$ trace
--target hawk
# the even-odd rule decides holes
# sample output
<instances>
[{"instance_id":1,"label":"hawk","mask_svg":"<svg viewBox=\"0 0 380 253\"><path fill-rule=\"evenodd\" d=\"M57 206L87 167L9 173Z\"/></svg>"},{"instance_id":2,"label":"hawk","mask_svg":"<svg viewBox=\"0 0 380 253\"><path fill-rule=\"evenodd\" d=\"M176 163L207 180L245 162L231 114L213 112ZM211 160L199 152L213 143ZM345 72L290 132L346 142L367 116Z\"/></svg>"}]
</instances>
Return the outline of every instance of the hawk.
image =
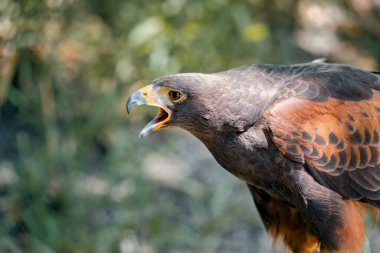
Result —
<instances>
[{"instance_id":1,"label":"hawk","mask_svg":"<svg viewBox=\"0 0 380 253\"><path fill-rule=\"evenodd\" d=\"M168 75L155 80L151 84L136 91L128 99L126 107L129 114L132 104L158 106L158 115L140 132L140 138L160 128L179 127L186 130L203 142L220 165L247 184L265 227L274 238L282 240L291 252L358 253L363 251L366 234L363 218L365 210L377 211L380 205L380 73L366 71L349 66L315 61L310 63L289 66L281 65L249 65L213 74L191 73Z\"/></svg>"}]
</instances>

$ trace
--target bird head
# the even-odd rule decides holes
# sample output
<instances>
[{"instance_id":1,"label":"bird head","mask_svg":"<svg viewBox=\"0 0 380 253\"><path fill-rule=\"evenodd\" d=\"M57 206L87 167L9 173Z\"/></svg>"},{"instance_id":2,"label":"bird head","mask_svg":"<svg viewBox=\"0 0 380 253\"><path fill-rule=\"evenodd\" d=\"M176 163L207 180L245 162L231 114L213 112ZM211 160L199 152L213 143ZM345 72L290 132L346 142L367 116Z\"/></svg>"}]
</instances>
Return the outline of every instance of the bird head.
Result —
<instances>
[{"instance_id":1,"label":"bird head","mask_svg":"<svg viewBox=\"0 0 380 253\"><path fill-rule=\"evenodd\" d=\"M140 133L140 137L144 137L153 131L169 127L179 127L188 131L200 139L204 139L214 135L232 131L237 132L241 132L255 123L261 111L261 102L263 97L260 94L267 91L262 87L258 85L252 85L254 79L246 78L242 79L240 75L223 74L222 72L217 74L207 74L193 73L169 75L155 80L149 85L142 88L132 93L128 99L126 105L127 112L130 113L132 105L148 105L158 107L158 112L154 119L149 122Z\"/></svg>"},{"instance_id":2,"label":"bird head","mask_svg":"<svg viewBox=\"0 0 380 253\"><path fill-rule=\"evenodd\" d=\"M179 74L175 75L167 76L155 80L150 84L132 93L127 101L126 108L129 114L133 105L148 105L158 107L158 112L154 118L143 129L140 133L140 138L160 129L171 127L180 127L192 132L192 129L199 131L206 126L207 117L209 117L208 113L212 104L208 97L209 89L213 86L209 83L205 86L205 82L211 82L201 74Z\"/></svg>"}]
</instances>

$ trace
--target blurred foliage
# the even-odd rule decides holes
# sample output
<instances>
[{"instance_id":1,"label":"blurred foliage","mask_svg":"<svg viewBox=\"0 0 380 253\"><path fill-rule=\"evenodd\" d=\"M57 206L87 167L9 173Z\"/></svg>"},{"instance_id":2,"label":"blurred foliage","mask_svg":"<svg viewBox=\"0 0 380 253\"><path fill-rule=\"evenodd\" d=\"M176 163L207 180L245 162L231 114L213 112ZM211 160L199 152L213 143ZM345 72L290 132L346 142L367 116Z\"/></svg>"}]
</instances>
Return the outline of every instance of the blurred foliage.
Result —
<instances>
[{"instance_id":1,"label":"blurred foliage","mask_svg":"<svg viewBox=\"0 0 380 253\"><path fill-rule=\"evenodd\" d=\"M0 5L0 252L75 252L147 252L272 252L270 239L266 236L245 186L219 168L201 144L182 132L168 131L153 134L143 141L138 140L138 131L155 112L143 109L127 118L124 107L126 96L136 88L163 74L179 72L212 72L251 63L266 63L289 64L309 61L318 57L327 57L332 60L374 70L380 65L380 0L323 1L263 0L240 1L224 0L168 0L164 1L120 0L1 0ZM380 246L378 231L370 232L371 244Z\"/></svg>"}]
</instances>

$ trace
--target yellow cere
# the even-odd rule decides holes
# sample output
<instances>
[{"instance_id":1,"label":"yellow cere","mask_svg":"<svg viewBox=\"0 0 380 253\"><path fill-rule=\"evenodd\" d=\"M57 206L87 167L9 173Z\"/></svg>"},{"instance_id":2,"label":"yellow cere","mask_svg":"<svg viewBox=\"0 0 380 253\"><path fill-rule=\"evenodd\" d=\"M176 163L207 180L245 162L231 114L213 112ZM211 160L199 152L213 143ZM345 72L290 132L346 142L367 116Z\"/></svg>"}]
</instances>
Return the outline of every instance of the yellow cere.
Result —
<instances>
[{"instance_id":1,"label":"yellow cere","mask_svg":"<svg viewBox=\"0 0 380 253\"><path fill-rule=\"evenodd\" d=\"M165 111L168 115L165 119L159 122L158 122L152 126L152 130L155 131L159 129L169 120L171 116L171 111L167 108L166 108L164 104L168 101L167 94L169 89L165 87L160 87L154 90L152 85L149 85L144 87L139 90L142 96L145 100L147 105L150 105L158 107ZM155 118L159 116L160 114L160 110L155 117Z\"/></svg>"}]
</instances>

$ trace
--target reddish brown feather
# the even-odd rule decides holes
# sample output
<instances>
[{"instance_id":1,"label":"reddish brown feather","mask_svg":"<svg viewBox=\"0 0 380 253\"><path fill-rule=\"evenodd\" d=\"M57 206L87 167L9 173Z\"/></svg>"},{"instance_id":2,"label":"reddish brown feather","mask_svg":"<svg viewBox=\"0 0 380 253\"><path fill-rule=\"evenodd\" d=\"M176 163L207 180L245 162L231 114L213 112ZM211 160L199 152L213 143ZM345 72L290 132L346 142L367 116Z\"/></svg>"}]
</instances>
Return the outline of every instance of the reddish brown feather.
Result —
<instances>
[{"instance_id":1,"label":"reddish brown feather","mask_svg":"<svg viewBox=\"0 0 380 253\"><path fill-rule=\"evenodd\" d=\"M313 233L310 227L305 222L296 209L291 207L280 201L273 199L265 204L266 215L271 221L271 222L268 228L269 233L276 239L281 239L289 249L293 252L311 253L318 252L320 244L317 238ZM365 228L363 220L364 205L351 201L346 201L344 215L343 219L346 226L335 232L339 237L338 242L339 250L329 250L322 247L320 253L358 253L362 251L365 237Z\"/></svg>"},{"instance_id":2,"label":"reddish brown feather","mask_svg":"<svg viewBox=\"0 0 380 253\"><path fill-rule=\"evenodd\" d=\"M325 102L316 102L309 100L298 98L293 98L280 103L270 110L265 115L269 120L273 135L274 142L283 153L293 160L300 162L308 161L312 166L319 170L336 176L346 170L354 170L371 166L379 165L380 144L378 136L380 132L379 107L380 109L380 91L374 91L372 99L363 101L346 101L330 98ZM282 135L277 135L280 131Z\"/></svg>"},{"instance_id":3,"label":"reddish brown feather","mask_svg":"<svg viewBox=\"0 0 380 253\"><path fill-rule=\"evenodd\" d=\"M339 236L339 242L340 246L338 251L330 250L322 248L320 252L323 253L361 253L363 249L364 241L366 235L363 217L364 208L363 204L357 202L349 201L345 201L345 215L344 217L346 226L338 231L336 232Z\"/></svg>"},{"instance_id":4,"label":"reddish brown feather","mask_svg":"<svg viewBox=\"0 0 380 253\"><path fill-rule=\"evenodd\" d=\"M265 214L271 221L267 231L276 239L280 239L284 242L286 247L287 247L294 252L311 253L316 252L319 248L319 242L316 236L314 235L301 217L297 210L282 202L271 198L271 201L269 201L265 204L266 214Z\"/></svg>"}]
</instances>

